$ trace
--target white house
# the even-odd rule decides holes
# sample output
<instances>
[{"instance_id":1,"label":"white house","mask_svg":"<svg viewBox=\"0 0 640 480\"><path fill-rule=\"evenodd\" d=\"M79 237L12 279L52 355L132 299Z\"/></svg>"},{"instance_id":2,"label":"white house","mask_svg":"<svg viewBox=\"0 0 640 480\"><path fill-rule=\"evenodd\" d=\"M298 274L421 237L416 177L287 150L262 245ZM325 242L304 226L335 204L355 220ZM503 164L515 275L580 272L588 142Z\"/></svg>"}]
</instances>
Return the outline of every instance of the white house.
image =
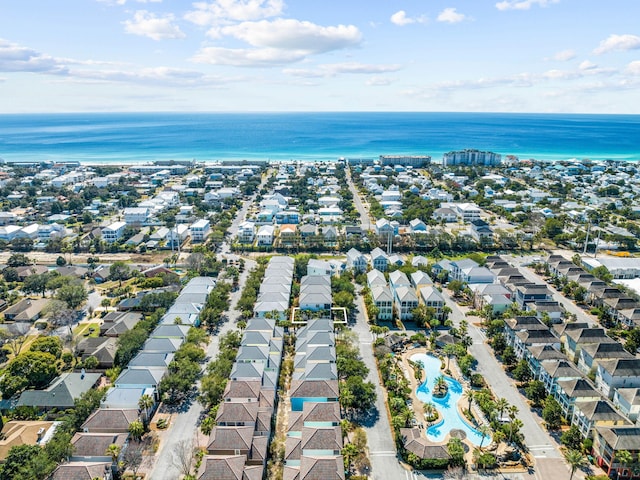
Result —
<instances>
[{"instance_id":1,"label":"white house","mask_svg":"<svg viewBox=\"0 0 640 480\"><path fill-rule=\"evenodd\" d=\"M194 242L204 242L210 233L211 231L210 225L210 221L206 219L199 219L190 226L191 236L191 240Z\"/></svg>"},{"instance_id":2,"label":"white house","mask_svg":"<svg viewBox=\"0 0 640 480\"><path fill-rule=\"evenodd\" d=\"M367 261L365 256L355 248L351 248L347 253L347 268L348 268L356 272L364 272L367 267Z\"/></svg>"},{"instance_id":3,"label":"white house","mask_svg":"<svg viewBox=\"0 0 640 480\"><path fill-rule=\"evenodd\" d=\"M389 289L386 285L382 286L378 285L371 288L371 296L374 303L378 310L377 320L391 320L393 316L393 298Z\"/></svg>"},{"instance_id":4,"label":"white house","mask_svg":"<svg viewBox=\"0 0 640 480\"><path fill-rule=\"evenodd\" d=\"M123 235L125 229L127 225L126 222L121 221L115 222L108 226L102 229L102 238L108 243L113 243L119 240Z\"/></svg>"},{"instance_id":5,"label":"white house","mask_svg":"<svg viewBox=\"0 0 640 480\"><path fill-rule=\"evenodd\" d=\"M273 242L274 234L274 226L270 225L262 225L256 234L257 240L257 244L265 246L267 245L271 246Z\"/></svg>"},{"instance_id":6,"label":"white house","mask_svg":"<svg viewBox=\"0 0 640 480\"><path fill-rule=\"evenodd\" d=\"M255 235L255 225L253 222L245 221L239 225L238 230L238 241L245 244L252 243L254 239Z\"/></svg>"},{"instance_id":7,"label":"white house","mask_svg":"<svg viewBox=\"0 0 640 480\"><path fill-rule=\"evenodd\" d=\"M124 209L124 220L126 224L138 224L143 225L147 222L151 213L151 209L144 207L129 207Z\"/></svg>"}]
</instances>

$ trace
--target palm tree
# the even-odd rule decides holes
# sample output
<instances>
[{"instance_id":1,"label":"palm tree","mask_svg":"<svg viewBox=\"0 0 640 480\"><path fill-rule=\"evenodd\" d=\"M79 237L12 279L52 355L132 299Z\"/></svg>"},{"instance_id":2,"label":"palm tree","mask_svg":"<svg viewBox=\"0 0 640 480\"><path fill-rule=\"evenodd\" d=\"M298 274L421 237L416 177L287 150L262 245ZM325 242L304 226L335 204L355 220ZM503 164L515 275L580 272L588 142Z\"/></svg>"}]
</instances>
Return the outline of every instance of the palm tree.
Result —
<instances>
[{"instance_id":1,"label":"palm tree","mask_svg":"<svg viewBox=\"0 0 640 480\"><path fill-rule=\"evenodd\" d=\"M496 405L496 409L498 410L499 414L499 419L501 419L504 411L505 410L510 406L508 402L505 398L501 398L497 400Z\"/></svg>"},{"instance_id":2,"label":"palm tree","mask_svg":"<svg viewBox=\"0 0 640 480\"><path fill-rule=\"evenodd\" d=\"M570 468L571 474L569 480L571 480L576 470L584 465L586 461L583 455L580 451L574 450L568 450L564 452L564 459L568 464Z\"/></svg>"},{"instance_id":3,"label":"palm tree","mask_svg":"<svg viewBox=\"0 0 640 480\"><path fill-rule=\"evenodd\" d=\"M463 396L468 402L468 410L470 416L471 414L471 407L472 403L475 398L475 392L471 390L468 390L464 391Z\"/></svg>"},{"instance_id":4,"label":"palm tree","mask_svg":"<svg viewBox=\"0 0 640 480\"><path fill-rule=\"evenodd\" d=\"M149 423L149 413L151 409L155 403L154 398L147 394L145 394L140 397L138 404L138 407L145 412L145 423Z\"/></svg>"},{"instance_id":5,"label":"palm tree","mask_svg":"<svg viewBox=\"0 0 640 480\"><path fill-rule=\"evenodd\" d=\"M446 391L447 387L447 384L445 379L444 376L440 375L435 380L435 389L438 391L443 392L441 391Z\"/></svg>"},{"instance_id":6,"label":"palm tree","mask_svg":"<svg viewBox=\"0 0 640 480\"><path fill-rule=\"evenodd\" d=\"M133 439L137 441L140 441L145 432L145 427L143 423L139 420L135 420L130 424L128 428L128 432Z\"/></svg>"},{"instance_id":7,"label":"palm tree","mask_svg":"<svg viewBox=\"0 0 640 480\"><path fill-rule=\"evenodd\" d=\"M517 432L522 428L523 424L522 420L517 419L513 419L509 424L510 428L509 437L509 443L511 443L513 436L513 434Z\"/></svg>"},{"instance_id":8,"label":"palm tree","mask_svg":"<svg viewBox=\"0 0 640 480\"><path fill-rule=\"evenodd\" d=\"M493 440L496 444L498 446L505 440L506 436L506 435L502 430L498 430L494 432L493 436Z\"/></svg>"},{"instance_id":9,"label":"palm tree","mask_svg":"<svg viewBox=\"0 0 640 480\"><path fill-rule=\"evenodd\" d=\"M445 369L449 370L450 364L450 360L451 356L455 355L456 349L455 345L453 344L448 344L444 346L443 350L445 354L447 357L447 368Z\"/></svg>"},{"instance_id":10,"label":"palm tree","mask_svg":"<svg viewBox=\"0 0 640 480\"><path fill-rule=\"evenodd\" d=\"M424 413L427 420L432 419L437 415L437 411L435 405L431 402L426 402L423 407Z\"/></svg>"},{"instance_id":11,"label":"palm tree","mask_svg":"<svg viewBox=\"0 0 640 480\"><path fill-rule=\"evenodd\" d=\"M421 383L422 377L422 372L424 369L424 365L422 361L415 361L417 362L413 362L414 372L415 379L420 383Z\"/></svg>"},{"instance_id":12,"label":"palm tree","mask_svg":"<svg viewBox=\"0 0 640 480\"><path fill-rule=\"evenodd\" d=\"M481 438L481 442L479 447L481 450L485 439L491 435L491 430L489 426L487 425L481 425L478 429L478 430L482 437Z\"/></svg>"},{"instance_id":13,"label":"palm tree","mask_svg":"<svg viewBox=\"0 0 640 480\"><path fill-rule=\"evenodd\" d=\"M615 453L615 460L621 464L625 467L628 468L634 460L633 455L627 450L621 450Z\"/></svg>"},{"instance_id":14,"label":"palm tree","mask_svg":"<svg viewBox=\"0 0 640 480\"><path fill-rule=\"evenodd\" d=\"M107 449L106 448L105 454L111 457L113 462L115 463L120 455L121 451L121 446L116 444L110 444Z\"/></svg>"},{"instance_id":15,"label":"palm tree","mask_svg":"<svg viewBox=\"0 0 640 480\"><path fill-rule=\"evenodd\" d=\"M512 405L507 408L509 417L512 420L514 420L519 412L518 406Z\"/></svg>"}]
</instances>

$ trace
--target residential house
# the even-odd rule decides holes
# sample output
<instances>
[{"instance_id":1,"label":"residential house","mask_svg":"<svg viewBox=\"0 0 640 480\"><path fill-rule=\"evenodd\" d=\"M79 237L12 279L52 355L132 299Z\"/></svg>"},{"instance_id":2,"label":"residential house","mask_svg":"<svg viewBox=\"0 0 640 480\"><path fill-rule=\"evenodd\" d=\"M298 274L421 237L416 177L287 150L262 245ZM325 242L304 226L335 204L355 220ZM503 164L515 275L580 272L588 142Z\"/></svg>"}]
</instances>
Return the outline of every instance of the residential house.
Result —
<instances>
[{"instance_id":1,"label":"residential house","mask_svg":"<svg viewBox=\"0 0 640 480\"><path fill-rule=\"evenodd\" d=\"M528 303L540 301L552 301L552 292L548 289L546 285L538 284L526 284L524 285L519 285L516 289L516 296L515 300L519 307L522 308Z\"/></svg>"},{"instance_id":2,"label":"residential house","mask_svg":"<svg viewBox=\"0 0 640 480\"><path fill-rule=\"evenodd\" d=\"M629 465L622 464L618 459L617 454L622 451L626 451L630 453L633 459L637 459L640 454L640 427L632 425L623 425L621 426L596 426L595 428L592 453L595 458L595 462L604 472L607 477L612 478L632 478L634 472Z\"/></svg>"},{"instance_id":3,"label":"residential house","mask_svg":"<svg viewBox=\"0 0 640 480\"><path fill-rule=\"evenodd\" d=\"M564 414L565 418L571 418L573 413L573 408L576 402L583 402L596 401L601 399L601 394L589 380L582 378L574 378L566 380L558 380L556 383L556 389L554 396L561 406Z\"/></svg>"},{"instance_id":4,"label":"residential house","mask_svg":"<svg viewBox=\"0 0 640 480\"><path fill-rule=\"evenodd\" d=\"M27 390L22 393L17 403L17 406L24 406L33 407L39 410L49 410L54 409L63 410L75 407L75 400L87 391L95 387L102 375L99 373L83 373L64 373L57 378L44 390Z\"/></svg>"},{"instance_id":5,"label":"residential house","mask_svg":"<svg viewBox=\"0 0 640 480\"><path fill-rule=\"evenodd\" d=\"M4 317L5 321L22 322L33 322L40 318L40 316L45 307L49 304L50 300L42 298L35 299L27 298L4 310Z\"/></svg>"},{"instance_id":6,"label":"residential house","mask_svg":"<svg viewBox=\"0 0 640 480\"><path fill-rule=\"evenodd\" d=\"M577 367L586 375L593 371L595 374L595 370L599 361L620 358L634 358L634 356L625 350L621 343L615 342L602 342L600 343L590 343L582 345L577 356L578 360Z\"/></svg>"},{"instance_id":7,"label":"residential house","mask_svg":"<svg viewBox=\"0 0 640 480\"><path fill-rule=\"evenodd\" d=\"M632 358L616 358L605 360L599 360L596 371L596 385L609 399L613 398L614 390L620 388L627 388L640 387L640 359Z\"/></svg>"},{"instance_id":8,"label":"residential house","mask_svg":"<svg viewBox=\"0 0 640 480\"><path fill-rule=\"evenodd\" d=\"M109 243L113 243L119 241L122 237L127 226L126 222L118 221L120 222L115 222L107 226L102 229L102 237L105 242Z\"/></svg>"},{"instance_id":9,"label":"residential house","mask_svg":"<svg viewBox=\"0 0 640 480\"><path fill-rule=\"evenodd\" d=\"M565 338L564 342L563 342L566 354L572 361L578 354L583 345L598 343L617 343L612 339L606 335L606 331L601 328L585 328L579 329L565 330L564 334Z\"/></svg>"},{"instance_id":10,"label":"residential house","mask_svg":"<svg viewBox=\"0 0 640 480\"><path fill-rule=\"evenodd\" d=\"M545 384L545 388L548 393L555 396L558 382L579 379L583 379L583 374L570 362L566 360L550 360L541 363L540 380Z\"/></svg>"},{"instance_id":11,"label":"residential house","mask_svg":"<svg viewBox=\"0 0 640 480\"><path fill-rule=\"evenodd\" d=\"M444 316L444 312L443 309L445 305L445 300L440 291L432 285L430 286L425 286L419 290L420 302L428 308L434 309L435 315L439 320L443 320Z\"/></svg>"},{"instance_id":12,"label":"residential house","mask_svg":"<svg viewBox=\"0 0 640 480\"><path fill-rule=\"evenodd\" d=\"M247 244L253 243L255 235L255 223L246 221L239 225L238 230L238 240L240 243Z\"/></svg>"},{"instance_id":13,"label":"residential house","mask_svg":"<svg viewBox=\"0 0 640 480\"><path fill-rule=\"evenodd\" d=\"M273 244L274 232L274 226L270 225L264 225L259 228L256 236L257 238L257 244L260 246L270 246Z\"/></svg>"},{"instance_id":14,"label":"residential house","mask_svg":"<svg viewBox=\"0 0 640 480\"><path fill-rule=\"evenodd\" d=\"M626 416L632 421L638 423L638 419L640 416L640 388L633 387L631 388L617 388L614 394L613 399L614 405Z\"/></svg>"},{"instance_id":15,"label":"residential house","mask_svg":"<svg viewBox=\"0 0 640 480\"><path fill-rule=\"evenodd\" d=\"M190 230L191 238L192 242L200 243L205 241L211 232L210 221L206 219L200 219L190 225Z\"/></svg>"},{"instance_id":16,"label":"residential house","mask_svg":"<svg viewBox=\"0 0 640 480\"><path fill-rule=\"evenodd\" d=\"M355 248L351 248L346 255L346 261L347 267L355 272L362 272L366 271L367 267L367 261L365 256Z\"/></svg>"},{"instance_id":17,"label":"residential house","mask_svg":"<svg viewBox=\"0 0 640 480\"><path fill-rule=\"evenodd\" d=\"M371 257L371 261L373 268L382 272L386 271L389 265L389 259L387 254L381 249L378 247L371 251L370 255Z\"/></svg>"},{"instance_id":18,"label":"residential house","mask_svg":"<svg viewBox=\"0 0 640 480\"><path fill-rule=\"evenodd\" d=\"M51 439L59 423L50 421L15 420L11 420L3 425L0 435L0 462L4 462L8 455L11 448L23 445L34 445L43 446Z\"/></svg>"},{"instance_id":19,"label":"residential house","mask_svg":"<svg viewBox=\"0 0 640 480\"><path fill-rule=\"evenodd\" d=\"M388 286L384 285L375 285L370 288L372 299L378 311L377 320L391 320L393 317L393 297Z\"/></svg>"},{"instance_id":20,"label":"residential house","mask_svg":"<svg viewBox=\"0 0 640 480\"><path fill-rule=\"evenodd\" d=\"M584 438L592 438L594 434L593 430L598 427L606 426L609 427L628 425L630 422L617 412L614 406L607 400L595 400L575 403L573 414L571 420L571 424L577 426Z\"/></svg>"},{"instance_id":21,"label":"residential house","mask_svg":"<svg viewBox=\"0 0 640 480\"><path fill-rule=\"evenodd\" d=\"M567 360L566 356L560 350L549 344L544 344L540 345L532 345L527 347L524 357L525 357L533 374L533 378L537 380L540 378L541 366L543 362L555 360Z\"/></svg>"}]
</instances>

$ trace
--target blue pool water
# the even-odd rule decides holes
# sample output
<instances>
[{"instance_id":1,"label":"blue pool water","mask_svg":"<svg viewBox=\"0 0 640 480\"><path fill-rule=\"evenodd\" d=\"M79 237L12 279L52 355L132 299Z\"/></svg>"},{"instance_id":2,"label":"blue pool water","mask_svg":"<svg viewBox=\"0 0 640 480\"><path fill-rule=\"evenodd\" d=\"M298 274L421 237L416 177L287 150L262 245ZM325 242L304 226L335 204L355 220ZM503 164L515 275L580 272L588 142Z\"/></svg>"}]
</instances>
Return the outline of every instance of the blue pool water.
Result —
<instances>
[{"instance_id":1,"label":"blue pool water","mask_svg":"<svg viewBox=\"0 0 640 480\"><path fill-rule=\"evenodd\" d=\"M427 438L435 442L443 442L448 433L453 429L459 429L465 432L469 441L476 446L482 445L487 446L491 440L487 436L482 442L482 436L479 431L469 425L466 419L464 419L458 411L457 406L463 394L462 385L454 379L446 376L444 377L449 387L447 395L442 398L436 398L431 395L435 385L435 379L441 375L440 368L441 362L438 358L422 353L412 355L411 360L415 362L422 362L426 373L426 380L417 388L417 398L423 402L432 402L440 414L440 421L427 429ZM466 408L466 403L461 407Z\"/></svg>"}]
</instances>

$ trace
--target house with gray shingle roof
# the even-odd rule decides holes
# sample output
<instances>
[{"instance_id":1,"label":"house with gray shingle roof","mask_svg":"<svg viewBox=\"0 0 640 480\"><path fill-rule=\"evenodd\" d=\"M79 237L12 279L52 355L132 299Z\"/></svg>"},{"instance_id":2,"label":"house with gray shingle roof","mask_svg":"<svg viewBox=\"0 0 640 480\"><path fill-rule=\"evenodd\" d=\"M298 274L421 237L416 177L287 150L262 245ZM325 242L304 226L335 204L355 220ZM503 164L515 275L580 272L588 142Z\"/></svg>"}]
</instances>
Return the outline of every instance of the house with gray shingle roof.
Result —
<instances>
[{"instance_id":1,"label":"house with gray shingle roof","mask_svg":"<svg viewBox=\"0 0 640 480\"><path fill-rule=\"evenodd\" d=\"M139 419L139 414L138 409L119 409L115 408L109 409L100 408L90 415L81 427L81 431L85 432L106 433L127 433L130 424Z\"/></svg>"},{"instance_id":2,"label":"house with gray shingle roof","mask_svg":"<svg viewBox=\"0 0 640 480\"><path fill-rule=\"evenodd\" d=\"M112 462L109 458L109 462L71 462L62 464L58 466L49 479L50 480L94 480L99 477L101 479L106 478L111 479L111 468Z\"/></svg>"},{"instance_id":3,"label":"house with gray shingle roof","mask_svg":"<svg viewBox=\"0 0 640 480\"><path fill-rule=\"evenodd\" d=\"M614 406L607 400L594 400L596 401L575 402L571 423L572 425L576 425L585 438L592 436L592 429L601 426L612 426L629 424L629 421L617 412Z\"/></svg>"},{"instance_id":4,"label":"house with gray shingle roof","mask_svg":"<svg viewBox=\"0 0 640 480\"><path fill-rule=\"evenodd\" d=\"M121 433L88 433L80 432L75 434L71 440L71 444L73 452L70 458L73 461L104 462L111 462L111 457L106 452L109 446L113 444L123 447L127 440L129 434Z\"/></svg>"},{"instance_id":5,"label":"house with gray shingle roof","mask_svg":"<svg viewBox=\"0 0 640 480\"><path fill-rule=\"evenodd\" d=\"M102 374L98 373L65 373L56 378L45 390L27 390L22 393L17 403L17 406L30 406L39 409L47 410L55 408L62 410L74 407L76 398L77 400L82 394L95 387L99 380Z\"/></svg>"},{"instance_id":6,"label":"house with gray shingle roof","mask_svg":"<svg viewBox=\"0 0 640 480\"><path fill-rule=\"evenodd\" d=\"M614 359L602 360L598 361L595 384L609 399L613 398L614 391L618 388L627 388L640 387L640 359L632 358L616 358Z\"/></svg>"}]
</instances>

